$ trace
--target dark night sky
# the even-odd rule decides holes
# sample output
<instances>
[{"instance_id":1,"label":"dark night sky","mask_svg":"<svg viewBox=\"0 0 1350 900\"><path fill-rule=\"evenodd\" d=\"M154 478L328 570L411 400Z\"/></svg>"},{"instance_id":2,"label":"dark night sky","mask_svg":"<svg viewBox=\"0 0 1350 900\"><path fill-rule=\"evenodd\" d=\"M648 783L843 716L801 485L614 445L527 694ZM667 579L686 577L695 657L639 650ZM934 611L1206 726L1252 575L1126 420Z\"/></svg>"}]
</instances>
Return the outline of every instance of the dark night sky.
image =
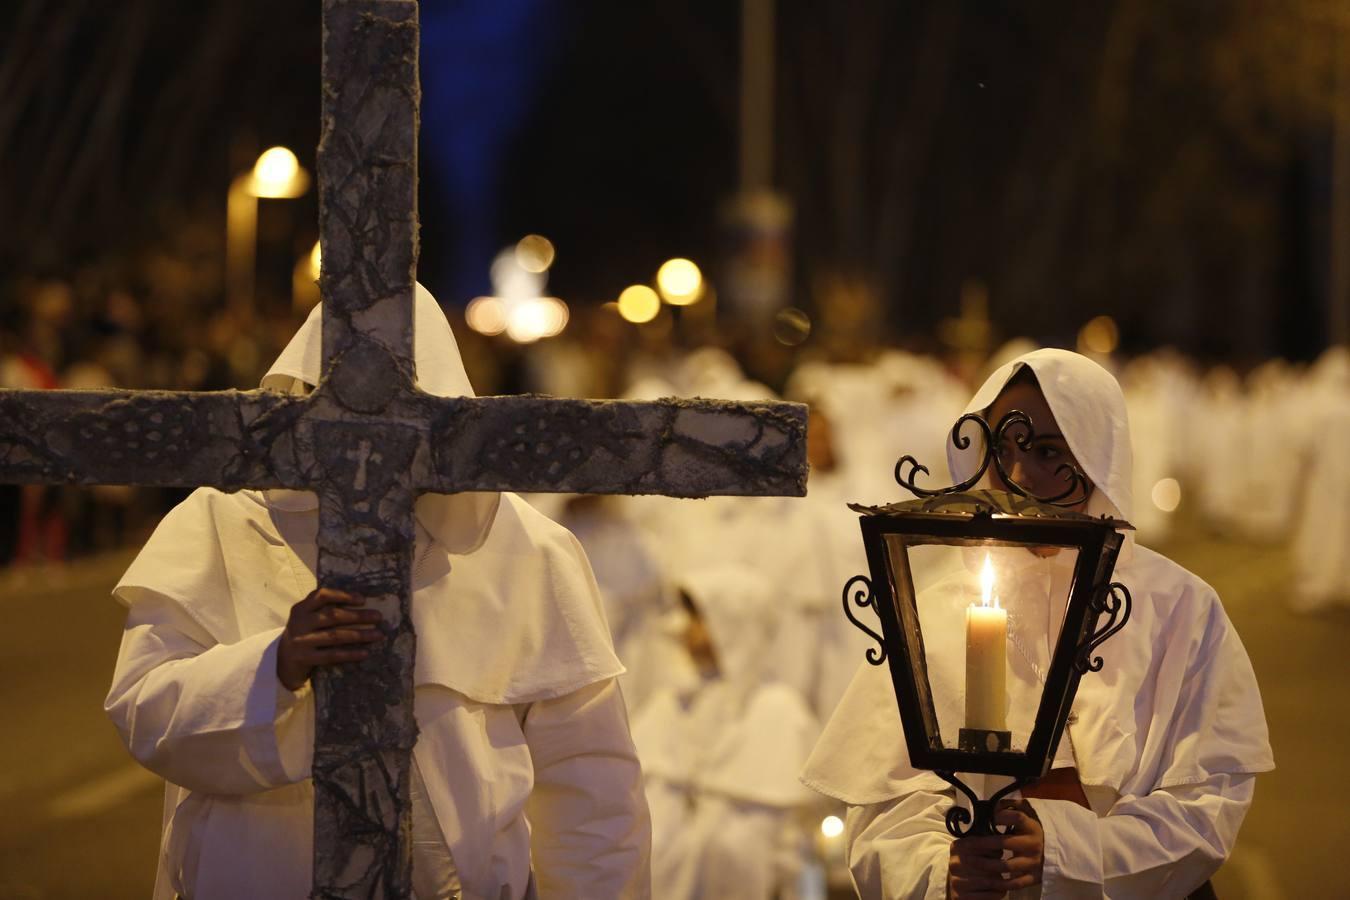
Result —
<instances>
[{"instance_id":1,"label":"dark night sky","mask_svg":"<svg viewBox=\"0 0 1350 900\"><path fill-rule=\"evenodd\" d=\"M734 185L735 122L710 110L710 90L697 82L660 18L622 3L549 4L538 0L495 0L491 3L422 3L422 277L449 302L461 303L488 288L487 267L496 251L531 230L548 234L560 247L552 287L600 301L635 280L648 280L661 260L679 253L707 255L715 210ZM248 2L185 4L134 0L117 13L94 4L72 3L64 15L35 14L44 4L21 3L0 14L0 33L10 35L9 71L0 71L0 85L28 86L0 101L0 112L19 123L5 145L8 160L0 195L8 214L0 250L10 273L64 271L83 261L162 239L182 217L222 217L225 185L268 145L290 145L310 171L318 135L319 5ZM312 243L317 227L313 193L296 203L264 203L260 228L294 232L296 248ZM694 20L723 44L724 71L734 80L735 7L705 2L711 18ZM722 101L735 105L735 81L727 80ZM80 184L64 175L84 165L89 170ZM37 229L13 227L23 218L39 222Z\"/></svg>"},{"instance_id":2,"label":"dark night sky","mask_svg":"<svg viewBox=\"0 0 1350 900\"><path fill-rule=\"evenodd\" d=\"M875 0L829 5L783 0L778 5L777 182L796 207L792 267L795 302L817 312L833 284L863 285L876 306L876 324L895 340L932 334L972 277L986 282L997 330L1061 340L1098 312L1117 316L1133 349L1171 342L1203 355L1248 360L1275 353L1307 358L1324 346L1329 159L1324 102L1316 96L1325 35L1289 14L1240 3L1199 16L1166 4L891 3ZM447 303L460 304L487 288L487 265L497 250L528 232L543 232L559 246L549 289L574 303L601 303L675 254L717 264L719 211L737 185L738 3L634 4L615 0L448 2L423 2L422 279ZM196 3L17 0L0 11L0 262L8 278L100 266L105 280L144 281L148 258L166 256L217 266L225 187L266 145L287 144L311 169L318 122L319 4L228 0ZM261 262L292 260L314 240L317 215L311 196L263 209ZM1287 27L1278 48L1263 36L1273 22Z\"/></svg>"},{"instance_id":3,"label":"dark night sky","mask_svg":"<svg viewBox=\"0 0 1350 900\"><path fill-rule=\"evenodd\" d=\"M518 15L493 12L490 22L474 21L479 33L465 34L459 17L424 16L423 87L423 274L460 298L487 291L487 265L498 250L529 232L543 233L559 243L559 260L550 275L550 290L584 301L608 300L629 283L649 280L659 264L674 254L707 258L715 249L710 237L717 207L735 187L736 144L732 121L720 120L686 60L656 19L625 4L592 4L564 18L553 4L516 0ZM717 28L730 47L735 28L734 7L723 5Z\"/></svg>"}]
</instances>

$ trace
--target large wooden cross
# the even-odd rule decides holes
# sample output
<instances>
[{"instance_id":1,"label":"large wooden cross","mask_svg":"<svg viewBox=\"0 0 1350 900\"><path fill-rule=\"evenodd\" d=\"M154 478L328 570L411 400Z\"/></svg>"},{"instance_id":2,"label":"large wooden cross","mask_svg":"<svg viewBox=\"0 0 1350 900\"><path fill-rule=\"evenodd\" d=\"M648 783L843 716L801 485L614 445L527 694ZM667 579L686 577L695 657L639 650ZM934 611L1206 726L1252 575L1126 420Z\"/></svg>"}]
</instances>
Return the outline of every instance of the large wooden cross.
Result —
<instances>
[{"instance_id":1,"label":"large wooden cross","mask_svg":"<svg viewBox=\"0 0 1350 900\"><path fill-rule=\"evenodd\" d=\"M283 488L317 491L319 497L318 582L369 597L392 631L382 650L364 663L316 672L314 898L406 898L411 890L409 763L417 732L412 705L415 642L410 607L415 498L422 492L543 491L672 495L804 495L806 409L796 404L669 400L647 403L518 397L437 398L416 389L412 310L417 253L418 11L416 0L323 0L322 134L318 152L323 303L323 379L311 395L300 397L267 392L0 391L0 482L212 486L225 490Z\"/></svg>"}]
</instances>

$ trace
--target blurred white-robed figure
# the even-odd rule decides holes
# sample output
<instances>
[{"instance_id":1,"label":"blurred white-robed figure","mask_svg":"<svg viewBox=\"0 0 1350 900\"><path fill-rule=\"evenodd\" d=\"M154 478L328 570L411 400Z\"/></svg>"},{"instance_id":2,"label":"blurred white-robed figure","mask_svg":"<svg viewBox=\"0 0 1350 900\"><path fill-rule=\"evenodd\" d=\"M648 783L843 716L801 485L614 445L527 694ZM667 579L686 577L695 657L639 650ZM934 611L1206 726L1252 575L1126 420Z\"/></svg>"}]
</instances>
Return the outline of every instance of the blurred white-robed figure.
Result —
<instances>
[{"instance_id":1,"label":"blurred white-robed figure","mask_svg":"<svg viewBox=\"0 0 1350 900\"><path fill-rule=\"evenodd\" d=\"M657 895L668 900L713 900L730 897L759 900L791 895L808 843L796 814L812 797L795 778L818 729L802 696L787 686L764 678L772 626L768 613L772 602L767 581L746 566L723 564L691 571L678 581L683 606L671 619L670 629L682 635L687 658L683 669L670 673L671 686L654 694L635 714L633 725L653 820L653 881Z\"/></svg>"}]
</instances>

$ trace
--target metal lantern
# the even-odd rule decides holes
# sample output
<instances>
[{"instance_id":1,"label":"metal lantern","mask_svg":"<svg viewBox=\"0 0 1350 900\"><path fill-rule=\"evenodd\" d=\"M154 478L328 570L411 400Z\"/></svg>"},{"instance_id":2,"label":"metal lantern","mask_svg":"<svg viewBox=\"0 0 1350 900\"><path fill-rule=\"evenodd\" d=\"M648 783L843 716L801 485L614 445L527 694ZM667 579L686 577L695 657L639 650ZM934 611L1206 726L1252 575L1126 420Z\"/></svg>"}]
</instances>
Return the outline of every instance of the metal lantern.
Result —
<instances>
[{"instance_id":1,"label":"metal lantern","mask_svg":"<svg viewBox=\"0 0 1350 900\"><path fill-rule=\"evenodd\" d=\"M896 480L919 498L879 508L849 504L858 513L871 574L852 577L844 587L844 610L851 622L880 644L866 653L873 666L889 662L911 765L935 772L970 798L975 818L958 804L946 813L947 829L955 836L996 833L992 815L999 799L1045 775L1053 760L1082 675L1104 666L1093 650L1127 623L1132 602L1128 589L1110 579L1128 522L1068 511L1087 497L1092 487L1080 469L1066 464L1058 468L1066 489L1053 496L1038 496L1012 478L997 450L1000 446L1029 451L1037 440L1031 417L1014 409L993 427L979 414L964 415L951 431L951 441L961 451L971 446L962 429L969 423L979 429L985 447L978 470L966 481L941 490L926 490L913 484L916 474L929 471L907 455L896 466ZM984 801L955 775L959 772L1010 775L1013 782ZM973 489L992 464L1008 491ZM859 619L853 607L872 607L882 622L880 635Z\"/></svg>"}]
</instances>

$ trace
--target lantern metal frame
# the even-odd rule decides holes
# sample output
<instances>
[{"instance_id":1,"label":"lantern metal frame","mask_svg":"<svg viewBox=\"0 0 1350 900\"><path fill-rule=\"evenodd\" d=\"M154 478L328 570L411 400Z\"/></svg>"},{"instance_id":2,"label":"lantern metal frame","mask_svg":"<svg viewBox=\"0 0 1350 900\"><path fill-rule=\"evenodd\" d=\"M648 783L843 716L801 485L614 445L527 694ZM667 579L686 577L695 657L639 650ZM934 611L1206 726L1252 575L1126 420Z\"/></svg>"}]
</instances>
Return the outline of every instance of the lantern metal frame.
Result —
<instances>
[{"instance_id":1,"label":"lantern metal frame","mask_svg":"<svg viewBox=\"0 0 1350 900\"><path fill-rule=\"evenodd\" d=\"M985 441L982 463L972 477L948 488L927 491L912 484L916 473L929 471L907 455L896 465L896 479L920 499L878 507L849 504L858 513L871 576L856 575L845 584L843 595L844 612L851 622L879 644L865 653L870 665L889 663L911 765L934 772L969 797L975 816L958 804L946 813L946 826L953 836L999 833L992 818L999 799L1045 775L1053 760L1083 674L1102 670L1103 660L1093 652L1127 623L1133 599L1125 585L1110 580L1129 522L1108 517L1095 517L1065 509L1086 499L1093 487L1079 468L1067 464L1059 468L1067 489L1052 497L1039 496L1011 478L996 450L1008 437L1022 450L1030 449L1035 439L1034 424L1027 414L1014 409L992 427L978 414L963 415L952 430L952 443L959 449L970 447L970 439L960 433L968 421L976 423ZM975 738L988 737L984 750L963 731L959 749L944 746L927 674L927 662L909 553L912 546L1054 546L1077 551L1070 593L1033 726L1024 751L1011 751L1006 732L976 733ZM1005 775L1014 781L984 801L955 775L959 772ZM972 490L992 464L1008 490ZM858 618L853 607L873 609L882 626L880 635ZM892 540L899 538L899 553L892 552Z\"/></svg>"}]
</instances>

